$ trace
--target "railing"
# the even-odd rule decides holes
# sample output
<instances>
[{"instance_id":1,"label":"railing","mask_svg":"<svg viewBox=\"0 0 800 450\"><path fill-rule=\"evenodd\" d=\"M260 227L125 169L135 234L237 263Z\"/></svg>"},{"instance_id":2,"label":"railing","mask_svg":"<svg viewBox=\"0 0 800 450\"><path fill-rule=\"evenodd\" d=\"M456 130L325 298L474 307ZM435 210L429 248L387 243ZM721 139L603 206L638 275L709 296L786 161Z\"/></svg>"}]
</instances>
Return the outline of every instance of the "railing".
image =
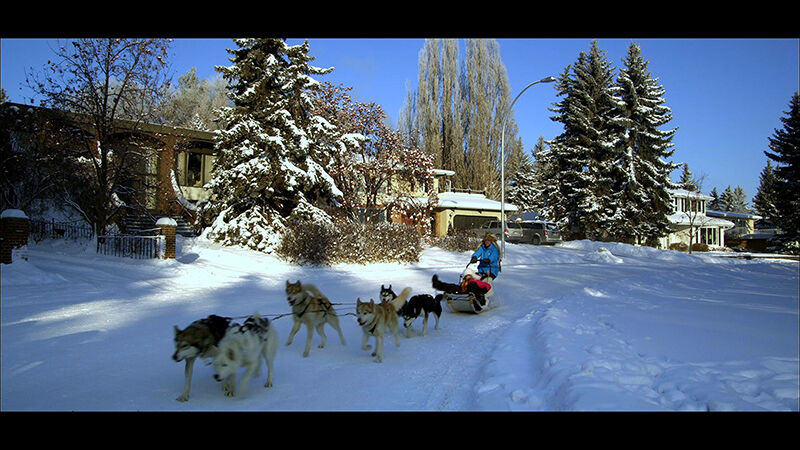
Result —
<instances>
[{"instance_id":1,"label":"railing","mask_svg":"<svg viewBox=\"0 0 800 450\"><path fill-rule=\"evenodd\" d=\"M57 222L54 220L49 221L41 220L30 220L30 235L33 240L38 242L43 239L48 238L83 239L91 239L94 235L93 229L89 226L85 224L76 224L68 222Z\"/></svg>"},{"instance_id":2,"label":"railing","mask_svg":"<svg viewBox=\"0 0 800 450\"><path fill-rule=\"evenodd\" d=\"M130 257L136 259L146 259L159 258L163 255L164 247L164 236L144 236L122 235L108 235L106 236L98 236L97 241L97 253L108 255L124 257Z\"/></svg>"}]
</instances>

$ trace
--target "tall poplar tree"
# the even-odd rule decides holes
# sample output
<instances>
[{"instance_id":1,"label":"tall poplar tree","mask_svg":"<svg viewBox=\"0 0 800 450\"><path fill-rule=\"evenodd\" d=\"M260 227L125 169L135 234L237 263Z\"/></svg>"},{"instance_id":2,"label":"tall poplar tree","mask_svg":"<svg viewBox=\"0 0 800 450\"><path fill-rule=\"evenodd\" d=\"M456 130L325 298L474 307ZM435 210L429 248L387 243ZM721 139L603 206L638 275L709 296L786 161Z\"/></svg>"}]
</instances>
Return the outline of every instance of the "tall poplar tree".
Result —
<instances>
[{"instance_id":1,"label":"tall poplar tree","mask_svg":"<svg viewBox=\"0 0 800 450\"><path fill-rule=\"evenodd\" d=\"M510 104L510 89L506 70L501 60L499 45L495 40L481 40L467 40L465 63L465 78L466 82L464 102L466 153L466 159L472 175L469 180L463 180L470 186L477 189L486 189L488 198L499 198L500 194L499 178L500 166L501 124ZM516 140L514 135L506 133L505 138L509 142Z\"/></svg>"},{"instance_id":2,"label":"tall poplar tree","mask_svg":"<svg viewBox=\"0 0 800 450\"><path fill-rule=\"evenodd\" d=\"M217 157L208 188L211 192L211 199L200 207L201 216L211 223L207 236L226 245L241 245L267 252L273 251L280 242L280 236L289 220L331 221L325 209L341 193L326 170L332 160L331 154L348 142L336 132L336 128L321 117L312 113L313 107L309 90L319 89L319 83L311 77L327 73L331 70L311 66L308 43L291 47L281 39L236 39L237 49L230 49L232 65L215 67L228 82L228 92L234 106L221 109L220 115L227 128L216 132Z\"/></svg>"},{"instance_id":3,"label":"tall poplar tree","mask_svg":"<svg viewBox=\"0 0 800 450\"><path fill-rule=\"evenodd\" d=\"M403 134L412 136L426 152L434 157L436 167L455 171L454 183L458 188L486 189L490 197L499 197L501 121L510 99L510 93L506 71L500 57L499 44L493 40L467 40L465 54L461 58L458 40L452 39L428 39L420 53L417 92L410 92L402 111L399 126ZM517 145L516 128L509 125L505 140L512 145Z\"/></svg>"}]
</instances>

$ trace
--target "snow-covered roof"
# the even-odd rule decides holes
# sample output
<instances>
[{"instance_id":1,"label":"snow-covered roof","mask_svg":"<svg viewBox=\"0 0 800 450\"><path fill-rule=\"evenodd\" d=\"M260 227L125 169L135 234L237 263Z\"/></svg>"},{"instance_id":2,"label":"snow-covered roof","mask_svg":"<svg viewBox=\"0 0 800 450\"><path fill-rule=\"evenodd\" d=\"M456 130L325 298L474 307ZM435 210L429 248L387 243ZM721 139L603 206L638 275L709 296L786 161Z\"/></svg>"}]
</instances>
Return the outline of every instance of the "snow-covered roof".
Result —
<instances>
[{"instance_id":1,"label":"snow-covered roof","mask_svg":"<svg viewBox=\"0 0 800 450\"><path fill-rule=\"evenodd\" d=\"M706 210L706 213L708 216L735 219L746 219L759 220L763 218L762 216L747 213L743 213L726 211L710 210Z\"/></svg>"},{"instance_id":2,"label":"snow-covered roof","mask_svg":"<svg viewBox=\"0 0 800 450\"><path fill-rule=\"evenodd\" d=\"M690 198L708 200L713 200L713 197L698 192L694 192L683 189L670 189L669 191L672 196L677 197Z\"/></svg>"},{"instance_id":3,"label":"snow-covered roof","mask_svg":"<svg viewBox=\"0 0 800 450\"><path fill-rule=\"evenodd\" d=\"M437 207L441 208L450 209L484 210L493 211L501 211L501 203L497 201L488 199L483 194L454 193L453 192L443 192L438 194L438 202ZM504 206L505 211L516 211L519 209L514 205L506 202Z\"/></svg>"},{"instance_id":4,"label":"snow-covered roof","mask_svg":"<svg viewBox=\"0 0 800 450\"><path fill-rule=\"evenodd\" d=\"M6 209L0 214L0 218L27 218L27 216L22 210L16 209Z\"/></svg>"},{"instance_id":5,"label":"snow-covered roof","mask_svg":"<svg viewBox=\"0 0 800 450\"><path fill-rule=\"evenodd\" d=\"M718 227L726 229L733 228L735 224L727 220L705 216L700 214L693 218L683 212L679 212L666 217L672 225L683 225L687 226L692 225L696 227Z\"/></svg>"},{"instance_id":6,"label":"snow-covered roof","mask_svg":"<svg viewBox=\"0 0 800 450\"><path fill-rule=\"evenodd\" d=\"M452 176L456 173L454 171L442 169L432 169L431 172L432 175L437 176L441 175L448 176Z\"/></svg>"}]
</instances>

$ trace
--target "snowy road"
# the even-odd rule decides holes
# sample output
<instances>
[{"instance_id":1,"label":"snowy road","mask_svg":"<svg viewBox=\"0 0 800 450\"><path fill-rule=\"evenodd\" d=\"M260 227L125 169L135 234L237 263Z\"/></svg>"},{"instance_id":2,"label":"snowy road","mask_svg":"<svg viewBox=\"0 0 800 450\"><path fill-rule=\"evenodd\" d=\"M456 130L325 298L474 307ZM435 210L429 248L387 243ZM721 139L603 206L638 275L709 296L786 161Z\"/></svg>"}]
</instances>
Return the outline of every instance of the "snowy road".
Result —
<instances>
[{"instance_id":1,"label":"snowy road","mask_svg":"<svg viewBox=\"0 0 800 450\"><path fill-rule=\"evenodd\" d=\"M401 336L399 349L390 338L385 343L384 362L378 365L360 346L362 334L353 315L356 298L377 298L381 284L391 284L398 291L408 285L417 293L428 292L432 274L455 282L469 255L426 249L419 263L309 268L286 265L266 255L235 249L222 249L204 242L184 241L176 261L138 261L109 257L52 242L29 246L29 260L2 267L2 410L7 411L117 410L168 411L197 410L353 411L374 410L451 411L486 410L798 410L798 279L796 262L733 261L623 246L609 246L611 252L599 251L594 243L576 244L569 248L510 245L503 272L497 283L494 307L480 315L456 314L445 309L438 331L430 321L427 336L419 336L420 320L411 338ZM305 332L299 333L291 346L283 346L292 324L289 316L274 321L282 343L276 359L275 387L263 389L263 377L252 381L245 399L224 398L209 366L196 364L190 401L182 404L174 400L183 388L183 366L172 361L172 329L212 313L239 317L256 311L267 316L288 312L283 288L287 279L315 283L337 306L346 340L344 347L329 327L327 348L319 350L316 334L309 358L302 358Z\"/></svg>"}]
</instances>

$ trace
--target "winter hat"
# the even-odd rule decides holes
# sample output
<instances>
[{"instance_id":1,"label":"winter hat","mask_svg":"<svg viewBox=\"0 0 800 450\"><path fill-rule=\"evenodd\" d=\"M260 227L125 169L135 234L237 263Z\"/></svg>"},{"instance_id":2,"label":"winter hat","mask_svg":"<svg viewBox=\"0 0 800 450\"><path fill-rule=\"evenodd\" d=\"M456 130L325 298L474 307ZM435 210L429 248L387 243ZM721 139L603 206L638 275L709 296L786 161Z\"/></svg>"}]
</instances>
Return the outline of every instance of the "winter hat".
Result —
<instances>
[{"instance_id":1,"label":"winter hat","mask_svg":"<svg viewBox=\"0 0 800 450\"><path fill-rule=\"evenodd\" d=\"M489 240L493 242L493 243L497 241L496 240L495 236L491 233L489 233L487 232L483 239L485 242L485 240Z\"/></svg>"}]
</instances>

